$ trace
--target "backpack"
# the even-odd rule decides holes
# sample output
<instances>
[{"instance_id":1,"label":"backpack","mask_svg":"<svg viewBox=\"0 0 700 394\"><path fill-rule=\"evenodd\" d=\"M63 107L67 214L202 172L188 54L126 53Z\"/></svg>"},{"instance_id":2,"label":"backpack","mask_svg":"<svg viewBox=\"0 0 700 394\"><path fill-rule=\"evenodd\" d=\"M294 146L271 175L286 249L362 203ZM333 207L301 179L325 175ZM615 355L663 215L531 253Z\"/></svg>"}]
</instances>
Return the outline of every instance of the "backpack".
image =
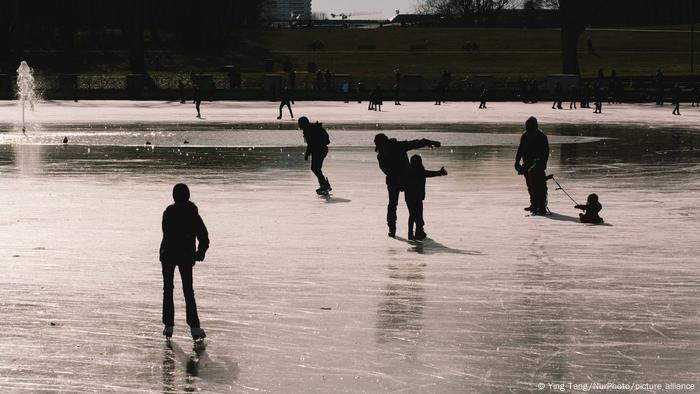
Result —
<instances>
[{"instance_id":1,"label":"backpack","mask_svg":"<svg viewBox=\"0 0 700 394\"><path fill-rule=\"evenodd\" d=\"M322 126L322 124L318 122L317 121L314 125L317 130L316 136L314 136L318 138L318 143L321 145L326 146L330 144L329 134L327 132Z\"/></svg>"}]
</instances>

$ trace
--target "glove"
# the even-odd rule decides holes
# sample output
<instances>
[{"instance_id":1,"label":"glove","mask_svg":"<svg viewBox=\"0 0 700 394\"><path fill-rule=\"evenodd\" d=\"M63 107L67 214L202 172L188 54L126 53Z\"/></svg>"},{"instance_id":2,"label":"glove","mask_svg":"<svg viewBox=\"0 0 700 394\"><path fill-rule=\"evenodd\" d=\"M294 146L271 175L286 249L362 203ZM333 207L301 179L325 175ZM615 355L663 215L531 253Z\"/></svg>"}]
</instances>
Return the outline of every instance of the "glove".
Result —
<instances>
[{"instance_id":1,"label":"glove","mask_svg":"<svg viewBox=\"0 0 700 394\"><path fill-rule=\"evenodd\" d=\"M520 175L524 174L524 170L523 166L519 163L515 163L514 167L518 174Z\"/></svg>"},{"instance_id":2,"label":"glove","mask_svg":"<svg viewBox=\"0 0 700 394\"><path fill-rule=\"evenodd\" d=\"M205 257L205 252L201 251L197 251L195 254L195 260L198 261L204 261Z\"/></svg>"},{"instance_id":3,"label":"glove","mask_svg":"<svg viewBox=\"0 0 700 394\"><path fill-rule=\"evenodd\" d=\"M445 168L443 166L440 170L441 174L445 176L448 175L448 174Z\"/></svg>"},{"instance_id":4,"label":"glove","mask_svg":"<svg viewBox=\"0 0 700 394\"><path fill-rule=\"evenodd\" d=\"M436 147L438 148L441 147L441 143L438 141L432 141L430 146L431 148Z\"/></svg>"}]
</instances>

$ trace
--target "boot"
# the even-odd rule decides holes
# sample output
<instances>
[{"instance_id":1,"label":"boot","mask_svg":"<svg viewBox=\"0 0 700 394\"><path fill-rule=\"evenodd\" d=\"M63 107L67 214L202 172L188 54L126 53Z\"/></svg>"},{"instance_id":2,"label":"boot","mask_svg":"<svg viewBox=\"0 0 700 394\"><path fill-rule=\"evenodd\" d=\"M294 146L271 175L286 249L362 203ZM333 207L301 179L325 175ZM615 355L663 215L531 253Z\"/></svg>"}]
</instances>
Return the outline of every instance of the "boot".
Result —
<instances>
[{"instance_id":1,"label":"boot","mask_svg":"<svg viewBox=\"0 0 700 394\"><path fill-rule=\"evenodd\" d=\"M200 341L206 338L206 334L204 330L202 328L198 327L194 327L192 328L191 329L191 333L193 340L198 341Z\"/></svg>"},{"instance_id":2,"label":"boot","mask_svg":"<svg viewBox=\"0 0 700 394\"><path fill-rule=\"evenodd\" d=\"M332 188L327 177L325 179L325 185L324 187L327 192L329 192L333 189Z\"/></svg>"},{"instance_id":3,"label":"boot","mask_svg":"<svg viewBox=\"0 0 700 394\"><path fill-rule=\"evenodd\" d=\"M423 228L419 228L421 229L416 229L415 235L415 239L418 240L422 240L426 238L427 238L427 234L424 232Z\"/></svg>"},{"instance_id":4,"label":"boot","mask_svg":"<svg viewBox=\"0 0 700 394\"><path fill-rule=\"evenodd\" d=\"M163 330L163 335L167 338L171 338L173 334L174 328L173 326L165 326Z\"/></svg>"}]
</instances>

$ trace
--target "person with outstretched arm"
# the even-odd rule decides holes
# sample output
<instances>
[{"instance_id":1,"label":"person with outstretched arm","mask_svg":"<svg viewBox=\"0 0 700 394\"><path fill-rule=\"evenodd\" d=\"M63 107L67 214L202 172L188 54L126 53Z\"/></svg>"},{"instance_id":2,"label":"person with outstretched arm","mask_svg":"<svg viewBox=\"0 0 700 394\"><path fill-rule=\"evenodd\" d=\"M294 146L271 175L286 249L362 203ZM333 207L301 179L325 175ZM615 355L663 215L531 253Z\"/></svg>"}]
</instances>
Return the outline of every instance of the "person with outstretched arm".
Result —
<instances>
[{"instance_id":1,"label":"person with outstretched arm","mask_svg":"<svg viewBox=\"0 0 700 394\"><path fill-rule=\"evenodd\" d=\"M407 152L411 150L427 147L433 148L441 146L440 142L426 139L406 141L399 141L393 138L389 139L385 134L381 133L375 136L374 140L379 166L382 171L386 176L386 182L389 200L387 208L387 216L386 218L390 237L395 237L397 216L396 211L398 203L400 192L405 190L405 184L409 169L410 164Z\"/></svg>"},{"instance_id":2,"label":"person with outstretched arm","mask_svg":"<svg viewBox=\"0 0 700 394\"><path fill-rule=\"evenodd\" d=\"M534 163L535 159L539 159L542 167L542 171L546 170L549 156L549 146L547 136L539 129L537 119L531 116L526 122L526 130L521 136L519 145L515 159L515 169L518 174L525 176L527 186L530 197L530 205L524 209L530 211L536 206L536 197L533 188L528 179L527 173Z\"/></svg>"},{"instance_id":3,"label":"person with outstretched arm","mask_svg":"<svg viewBox=\"0 0 700 394\"><path fill-rule=\"evenodd\" d=\"M328 153L328 146L330 143L329 135L320 122L311 123L307 117L303 116L298 121L298 126L303 132L303 136L307 146L304 157L307 161L310 155L312 159L311 164L311 170L318 180L319 186L316 190L317 194L324 195L328 195L332 188L327 177L323 174L322 169L323 163Z\"/></svg>"},{"instance_id":4,"label":"person with outstretched arm","mask_svg":"<svg viewBox=\"0 0 700 394\"><path fill-rule=\"evenodd\" d=\"M173 192L174 203L166 208L163 214L162 223L163 238L160 247L160 261L162 266L163 284L163 301L162 322L164 326L163 335L169 338L173 335L174 321L174 306L173 299L174 273L176 266L180 273L186 306L186 320L191 330L192 338L196 341L202 340L207 336L200 325L193 287L193 268L197 261L203 261L209 245L208 231L198 211L197 207L190 199L190 192L188 186L182 183L174 185Z\"/></svg>"}]
</instances>

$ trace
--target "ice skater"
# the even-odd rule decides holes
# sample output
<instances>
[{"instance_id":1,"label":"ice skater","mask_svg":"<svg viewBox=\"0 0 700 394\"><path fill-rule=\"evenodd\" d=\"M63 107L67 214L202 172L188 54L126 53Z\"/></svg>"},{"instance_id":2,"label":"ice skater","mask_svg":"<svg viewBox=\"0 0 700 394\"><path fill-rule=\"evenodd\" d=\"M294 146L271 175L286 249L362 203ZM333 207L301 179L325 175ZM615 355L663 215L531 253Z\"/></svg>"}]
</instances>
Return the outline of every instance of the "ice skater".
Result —
<instances>
[{"instance_id":1,"label":"ice skater","mask_svg":"<svg viewBox=\"0 0 700 394\"><path fill-rule=\"evenodd\" d=\"M200 108L200 107L202 99L201 92L198 85L196 83L193 88L193 102L195 106L197 113L196 118L202 119L201 115Z\"/></svg>"},{"instance_id":2,"label":"ice skater","mask_svg":"<svg viewBox=\"0 0 700 394\"><path fill-rule=\"evenodd\" d=\"M387 208L387 216L386 218L390 237L395 237L397 216L396 211L400 192L405 190L406 177L409 170L410 163L407 152L411 150L427 147L441 147L440 142L426 139L406 141L398 141L395 139L389 139L385 134L381 133L375 136L374 140L378 163L381 170L386 176L386 182L389 200Z\"/></svg>"},{"instance_id":3,"label":"ice skater","mask_svg":"<svg viewBox=\"0 0 700 394\"><path fill-rule=\"evenodd\" d=\"M560 82L557 82L554 89L554 97L552 107L552 109L563 109L562 105L563 97L562 99L563 94L563 90L562 86Z\"/></svg>"},{"instance_id":4,"label":"ice skater","mask_svg":"<svg viewBox=\"0 0 700 394\"><path fill-rule=\"evenodd\" d=\"M480 94L480 104L479 109L487 109L486 103L487 99L487 95L488 91L485 85L483 84L481 85Z\"/></svg>"},{"instance_id":5,"label":"ice skater","mask_svg":"<svg viewBox=\"0 0 700 394\"><path fill-rule=\"evenodd\" d=\"M407 174L404 197L409 211L408 226L408 240L424 240L427 236L424 230L423 203L426 194L425 192L426 178L441 176L446 176L447 172L444 167L437 171L430 171L425 169L423 165L421 156L417 155L413 155L410 160L410 166ZM414 223L415 225L415 233L414 230Z\"/></svg>"},{"instance_id":6,"label":"ice skater","mask_svg":"<svg viewBox=\"0 0 700 394\"><path fill-rule=\"evenodd\" d=\"M674 108L672 114L680 116L680 97L681 93L679 88L678 85L675 85L673 91L672 98L672 102L674 106Z\"/></svg>"},{"instance_id":7,"label":"ice skater","mask_svg":"<svg viewBox=\"0 0 700 394\"><path fill-rule=\"evenodd\" d=\"M298 120L299 127L303 132L303 136L307 146L304 157L307 162L310 155L312 159L311 164L311 171L317 178L320 187L315 191L320 195L328 195L332 188L327 177L325 177L322 171L323 162L328 152L328 146L330 143L328 132L322 127L322 123L316 122L312 125L307 117L303 116Z\"/></svg>"},{"instance_id":8,"label":"ice skater","mask_svg":"<svg viewBox=\"0 0 700 394\"><path fill-rule=\"evenodd\" d=\"M285 106L289 109L290 116L293 120L294 118L291 106L291 94L289 90L285 88L283 88L280 93L280 97L279 114L277 118L278 120L282 119L282 113L283 109Z\"/></svg>"},{"instance_id":9,"label":"ice skater","mask_svg":"<svg viewBox=\"0 0 700 394\"><path fill-rule=\"evenodd\" d=\"M376 84L375 88L371 94L371 102L372 108L373 110L381 112L381 107L383 104L383 94L380 86Z\"/></svg>"},{"instance_id":10,"label":"ice skater","mask_svg":"<svg viewBox=\"0 0 700 394\"><path fill-rule=\"evenodd\" d=\"M193 287L193 268L197 261L204 261L206 252L209 246L208 232L195 204L190 201L190 192L188 186L181 183L175 185L172 192L174 203L166 208L163 214L162 223L163 238L160 247L160 261L162 266L163 284L163 301L162 322L164 326L163 335L169 338L173 335L174 319L174 305L173 301L174 273L176 267L179 269L186 306L186 321L190 328L192 337L196 341L201 341L207 336L200 326ZM195 241L199 242L197 247Z\"/></svg>"},{"instance_id":11,"label":"ice skater","mask_svg":"<svg viewBox=\"0 0 700 394\"><path fill-rule=\"evenodd\" d=\"M546 170L549 153L549 149L548 138L543 132L539 130L537 118L531 117L525 122L526 130L522 135L515 159L515 168L518 174L525 176L527 186L530 197L530 205L524 209L531 212L536 206L535 193L528 177L527 173L534 163L535 159L540 159L543 171Z\"/></svg>"},{"instance_id":12,"label":"ice skater","mask_svg":"<svg viewBox=\"0 0 700 394\"><path fill-rule=\"evenodd\" d=\"M598 224L603 223L603 218L599 217L599 213L602 209L602 206L599 201L597 194L593 193L588 196L586 204L576 205L575 208L585 211L579 215L581 223L587 223Z\"/></svg>"},{"instance_id":13,"label":"ice skater","mask_svg":"<svg viewBox=\"0 0 700 394\"><path fill-rule=\"evenodd\" d=\"M394 71L395 84L394 85L394 105L401 105L400 99L401 87L401 81L402 79L401 72L398 65Z\"/></svg>"}]
</instances>

